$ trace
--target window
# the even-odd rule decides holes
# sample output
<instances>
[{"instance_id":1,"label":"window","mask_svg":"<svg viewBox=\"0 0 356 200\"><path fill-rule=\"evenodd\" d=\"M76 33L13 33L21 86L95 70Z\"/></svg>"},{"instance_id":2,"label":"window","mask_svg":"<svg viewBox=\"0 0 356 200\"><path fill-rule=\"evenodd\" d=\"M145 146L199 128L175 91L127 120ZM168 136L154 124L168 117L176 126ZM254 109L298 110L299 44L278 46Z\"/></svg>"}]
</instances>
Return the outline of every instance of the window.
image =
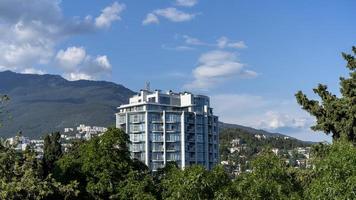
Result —
<instances>
[{"instance_id":1,"label":"window","mask_svg":"<svg viewBox=\"0 0 356 200\"><path fill-rule=\"evenodd\" d=\"M145 141L145 135L143 134L129 134L130 138L130 141L133 142L138 142Z\"/></svg>"},{"instance_id":2,"label":"window","mask_svg":"<svg viewBox=\"0 0 356 200\"><path fill-rule=\"evenodd\" d=\"M180 135L178 134L166 134L166 141L173 142L180 141Z\"/></svg>"},{"instance_id":3,"label":"window","mask_svg":"<svg viewBox=\"0 0 356 200\"><path fill-rule=\"evenodd\" d=\"M176 151L180 150L180 146L179 143L167 143L166 146L168 151Z\"/></svg>"},{"instance_id":4,"label":"window","mask_svg":"<svg viewBox=\"0 0 356 200\"><path fill-rule=\"evenodd\" d=\"M152 122L162 122L162 116L159 114L150 114L150 118Z\"/></svg>"},{"instance_id":5,"label":"window","mask_svg":"<svg viewBox=\"0 0 356 200\"><path fill-rule=\"evenodd\" d=\"M124 115L119 115L118 118L118 122L121 124L126 123L126 116Z\"/></svg>"},{"instance_id":6,"label":"window","mask_svg":"<svg viewBox=\"0 0 356 200\"><path fill-rule=\"evenodd\" d=\"M148 97L148 102L156 102L156 98L154 97L150 97L149 99Z\"/></svg>"},{"instance_id":7,"label":"window","mask_svg":"<svg viewBox=\"0 0 356 200\"><path fill-rule=\"evenodd\" d=\"M130 122L135 123L145 122L145 115L143 114L132 114L131 116L130 114L129 120L130 118Z\"/></svg>"},{"instance_id":8,"label":"window","mask_svg":"<svg viewBox=\"0 0 356 200\"><path fill-rule=\"evenodd\" d=\"M152 133L151 136L151 141L156 142L162 142L163 140L163 134L159 133Z\"/></svg>"},{"instance_id":9,"label":"window","mask_svg":"<svg viewBox=\"0 0 356 200\"><path fill-rule=\"evenodd\" d=\"M162 96L159 98L159 103L162 104L170 104L170 97L166 97Z\"/></svg>"},{"instance_id":10,"label":"window","mask_svg":"<svg viewBox=\"0 0 356 200\"><path fill-rule=\"evenodd\" d=\"M152 170L155 171L159 169L159 168L163 168L164 167L163 163L159 162L154 162L150 165L152 166Z\"/></svg>"},{"instance_id":11,"label":"window","mask_svg":"<svg viewBox=\"0 0 356 200\"><path fill-rule=\"evenodd\" d=\"M151 124L151 130L154 131L163 131L163 125L161 124Z\"/></svg>"},{"instance_id":12,"label":"window","mask_svg":"<svg viewBox=\"0 0 356 200\"><path fill-rule=\"evenodd\" d=\"M159 153L155 152L151 154L152 161L153 160L163 160L163 153Z\"/></svg>"},{"instance_id":13,"label":"window","mask_svg":"<svg viewBox=\"0 0 356 200\"><path fill-rule=\"evenodd\" d=\"M130 151L133 152L144 151L145 148L144 143L140 143L138 144L132 144L128 147L130 147Z\"/></svg>"},{"instance_id":14,"label":"window","mask_svg":"<svg viewBox=\"0 0 356 200\"><path fill-rule=\"evenodd\" d=\"M180 115L175 114L171 114L167 113L166 116L166 121L169 123L175 123L180 122L181 118Z\"/></svg>"},{"instance_id":15,"label":"window","mask_svg":"<svg viewBox=\"0 0 356 200\"><path fill-rule=\"evenodd\" d=\"M166 127L166 131L180 131L180 126L176 124L167 124Z\"/></svg>"},{"instance_id":16,"label":"window","mask_svg":"<svg viewBox=\"0 0 356 200\"><path fill-rule=\"evenodd\" d=\"M180 160L180 154L178 153L174 153L168 152L166 155L167 158L165 158L169 161L176 161Z\"/></svg>"},{"instance_id":17,"label":"window","mask_svg":"<svg viewBox=\"0 0 356 200\"><path fill-rule=\"evenodd\" d=\"M155 151L163 151L163 144L157 143L152 143L152 150Z\"/></svg>"},{"instance_id":18,"label":"window","mask_svg":"<svg viewBox=\"0 0 356 200\"><path fill-rule=\"evenodd\" d=\"M137 159L141 161L141 162L145 162L145 154L143 153L131 153L131 157L134 159Z\"/></svg>"},{"instance_id":19,"label":"window","mask_svg":"<svg viewBox=\"0 0 356 200\"><path fill-rule=\"evenodd\" d=\"M130 124L129 129L130 132L144 132L145 130L145 124Z\"/></svg>"}]
</instances>

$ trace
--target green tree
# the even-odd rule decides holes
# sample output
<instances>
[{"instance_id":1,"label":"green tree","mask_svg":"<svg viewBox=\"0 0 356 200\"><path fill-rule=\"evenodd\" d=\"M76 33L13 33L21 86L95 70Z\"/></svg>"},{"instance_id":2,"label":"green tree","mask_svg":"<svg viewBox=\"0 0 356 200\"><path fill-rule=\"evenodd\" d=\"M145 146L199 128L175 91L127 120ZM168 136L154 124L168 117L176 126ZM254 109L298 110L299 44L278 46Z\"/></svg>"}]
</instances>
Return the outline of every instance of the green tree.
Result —
<instances>
[{"instance_id":1,"label":"green tree","mask_svg":"<svg viewBox=\"0 0 356 200\"><path fill-rule=\"evenodd\" d=\"M219 191L223 188L230 183L229 177L225 172L222 167L215 168L211 171L207 171L203 166L197 165L188 167L183 170L176 167L170 167L167 171L165 176L161 182L161 187L163 188L162 195L163 199L200 199L213 199L220 194Z\"/></svg>"},{"instance_id":2,"label":"green tree","mask_svg":"<svg viewBox=\"0 0 356 200\"><path fill-rule=\"evenodd\" d=\"M4 112L4 107L5 103L9 101L9 97L6 95L1 95L0 93L0 128L2 125L3 115L5 111Z\"/></svg>"},{"instance_id":3,"label":"green tree","mask_svg":"<svg viewBox=\"0 0 356 200\"><path fill-rule=\"evenodd\" d=\"M218 199L288 199L300 199L301 193L299 184L295 178L289 172L287 167L285 163L281 160L273 153L269 151L263 151L252 163L252 170L249 174L248 172L244 173L235 179L231 185L225 189Z\"/></svg>"},{"instance_id":4,"label":"green tree","mask_svg":"<svg viewBox=\"0 0 356 200\"><path fill-rule=\"evenodd\" d=\"M43 178L40 174L40 165L35 153L32 149L28 149L24 152L16 152L15 149L6 142L2 141L0 145L0 199L22 199L26 200L39 199L68 199L73 198L79 193L76 189L77 185L76 181L65 185L58 182L50 176Z\"/></svg>"},{"instance_id":5,"label":"green tree","mask_svg":"<svg viewBox=\"0 0 356 200\"><path fill-rule=\"evenodd\" d=\"M88 141L79 144L57 161L56 178L64 183L71 180L77 180L80 184L80 195L81 199L120 199L127 194L131 198L136 199L143 196L149 199L153 196L154 191L151 192L151 178L147 176L147 169L141 165L130 159L130 155L128 149L129 138L122 130L114 128L110 128L101 136L95 137ZM142 189L140 197L133 193L139 188ZM132 188L128 186L137 187Z\"/></svg>"},{"instance_id":6,"label":"green tree","mask_svg":"<svg viewBox=\"0 0 356 200\"><path fill-rule=\"evenodd\" d=\"M309 199L356 199L356 149L353 144L345 139L339 140L330 145L318 147L318 152L313 162L314 168L310 174L309 172L309 179L304 187L305 187L305 193L304 198Z\"/></svg>"},{"instance_id":7,"label":"green tree","mask_svg":"<svg viewBox=\"0 0 356 200\"><path fill-rule=\"evenodd\" d=\"M340 78L340 91L343 96L338 97L327 90L327 86L321 84L313 90L321 99L321 102L315 100L311 100L304 94L300 90L296 95L297 100L303 109L307 111L317 119L316 125L312 126L312 130L319 131L323 131L327 134L332 134L333 139L338 139L342 136L348 137L348 140L356 142L356 70L356 47L352 47L353 55L342 53L343 58L347 61L347 67L350 71L350 78Z\"/></svg>"},{"instance_id":8,"label":"green tree","mask_svg":"<svg viewBox=\"0 0 356 200\"><path fill-rule=\"evenodd\" d=\"M61 136L59 132L56 132L49 135L46 135L44 139L44 152L42 161L43 171L45 177L51 173L53 173L55 163L62 155L62 149L60 141Z\"/></svg>"}]
</instances>

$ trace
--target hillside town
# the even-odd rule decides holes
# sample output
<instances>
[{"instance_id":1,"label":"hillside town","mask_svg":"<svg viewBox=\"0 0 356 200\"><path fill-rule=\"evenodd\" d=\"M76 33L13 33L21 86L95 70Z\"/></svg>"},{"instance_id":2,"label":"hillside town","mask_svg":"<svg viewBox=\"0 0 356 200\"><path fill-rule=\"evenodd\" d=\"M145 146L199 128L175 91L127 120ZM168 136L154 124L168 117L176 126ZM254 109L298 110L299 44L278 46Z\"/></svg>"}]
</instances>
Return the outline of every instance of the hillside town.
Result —
<instances>
[{"instance_id":1,"label":"hillside town","mask_svg":"<svg viewBox=\"0 0 356 200\"><path fill-rule=\"evenodd\" d=\"M73 141L78 140L89 140L93 137L99 136L103 134L107 129L106 127L92 126L88 126L84 124L80 124L80 125L74 128L64 128L63 132L61 133L61 137L60 141L62 145L63 149L63 151L67 151ZM21 133L13 137L7 138L6 141L10 144L8 145L13 145L16 150L19 151L24 151L29 147L33 148L36 153L38 158L41 158L43 155L44 140L42 139L29 139L31 138L25 136Z\"/></svg>"},{"instance_id":2,"label":"hillside town","mask_svg":"<svg viewBox=\"0 0 356 200\"><path fill-rule=\"evenodd\" d=\"M243 138L239 138L238 136L229 142L228 149L228 155L223 157L227 158L219 161L232 176L237 176L243 172L247 171L251 171L249 164L253 159L253 157L257 156L260 152L258 152L251 157L251 143L246 143ZM277 156L284 160L287 165L297 168L307 168L311 167L310 160L311 146L298 146L289 148L279 147L270 147L269 150L273 152ZM271 139L271 136L267 136L263 134L256 134L251 136L259 141L268 139ZM275 140L279 140L283 143L291 139L289 138L291 137L272 136Z\"/></svg>"}]
</instances>

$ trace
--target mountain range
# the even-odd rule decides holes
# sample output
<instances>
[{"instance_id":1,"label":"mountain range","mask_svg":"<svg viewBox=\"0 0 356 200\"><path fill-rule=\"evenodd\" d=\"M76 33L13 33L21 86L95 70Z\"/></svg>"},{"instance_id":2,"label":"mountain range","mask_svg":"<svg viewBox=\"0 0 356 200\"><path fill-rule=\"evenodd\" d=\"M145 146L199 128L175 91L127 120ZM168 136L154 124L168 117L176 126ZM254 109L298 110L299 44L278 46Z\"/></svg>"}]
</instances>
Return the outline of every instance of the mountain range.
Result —
<instances>
[{"instance_id":1,"label":"mountain range","mask_svg":"<svg viewBox=\"0 0 356 200\"><path fill-rule=\"evenodd\" d=\"M110 126L114 125L116 108L122 104L127 103L129 98L134 92L123 86L111 82L82 80L76 81L69 81L57 75L46 75L24 74L15 73L10 71L0 72L0 94L6 94L11 98L5 108L8 114L3 122L3 126L0 130L0 137L5 137L12 136L21 131L25 135L31 138L36 138L52 131L61 131L66 127L75 127L82 124L101 126Z\"/></svg>"},{"instance_id":2,"label":"mountain range","mask_svg":"<svg viewBox=\"0 0 356 200\"><path fill-rule=\"evenodd\" d=\"M5 108L8 114L5 117L2 123L4 125L0 129L0 137L7 137L12 136L20 132L24 135L33 138L38 138L48 133L55 131L61 131L67 127L75 127L81 124L100 126L113 126L115 123L115 116L116 108L122 104L128 103L129 97L137 93L119 84L105 81L91 81L87 80L69 81L58 75L50 75L22 74L9 71L0 72L0 94L4 94L9 95L10 99ZM285 136L278 133L270 133L263 130L259 130L244 126L220 122L220 128L235 128L243 130L252 134L264 134L268 136L276 135L279 136Z\"/></svg>"}]
</instances>

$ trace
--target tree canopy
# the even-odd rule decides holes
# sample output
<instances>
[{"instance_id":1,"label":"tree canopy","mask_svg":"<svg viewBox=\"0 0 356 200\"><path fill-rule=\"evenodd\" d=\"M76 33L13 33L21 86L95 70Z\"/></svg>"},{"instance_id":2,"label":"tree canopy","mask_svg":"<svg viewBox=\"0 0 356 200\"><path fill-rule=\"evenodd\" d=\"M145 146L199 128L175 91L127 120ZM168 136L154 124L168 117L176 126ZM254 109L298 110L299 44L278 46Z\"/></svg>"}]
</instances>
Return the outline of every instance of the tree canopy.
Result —
<instances>
[{"instance_id":1,"label":"tree canopy","mask_svg":"<svg viewBox=\"0 0 356 200\"><path fill-rule=\"evenodd\" d=\"M338 97L330 92L328 90L326 85L319 84L313 91L321 98L321 102L314 100L310 100L303 92L299 91L296 95L297 100L304 110L308 111L311 115L315 116L317 121L315 126L310 127L316 131L322 131L328 134L332 134L333 139L338 139L345 136L348 140L356 142L356 70L356 47L352 47L353 54L342 53L343 58L345 59L347 63L346 67L350 70L350 77L346 78L342 77L340 79L340 91L342 96Z\"/></svg>"},{"instance_id":2,"label":"tree canopy","mask_svg":"<svg viewBox=\"0 0 356 200\"><path fill-rule=\"evenodd\" d=\"M4 110L4 106L6 102L8 102L10 98L6 95L4 95L0 94L0 128L2 125L2 121L4 116L3 115L5 111Z\"/></svg>"}]
</instances>

